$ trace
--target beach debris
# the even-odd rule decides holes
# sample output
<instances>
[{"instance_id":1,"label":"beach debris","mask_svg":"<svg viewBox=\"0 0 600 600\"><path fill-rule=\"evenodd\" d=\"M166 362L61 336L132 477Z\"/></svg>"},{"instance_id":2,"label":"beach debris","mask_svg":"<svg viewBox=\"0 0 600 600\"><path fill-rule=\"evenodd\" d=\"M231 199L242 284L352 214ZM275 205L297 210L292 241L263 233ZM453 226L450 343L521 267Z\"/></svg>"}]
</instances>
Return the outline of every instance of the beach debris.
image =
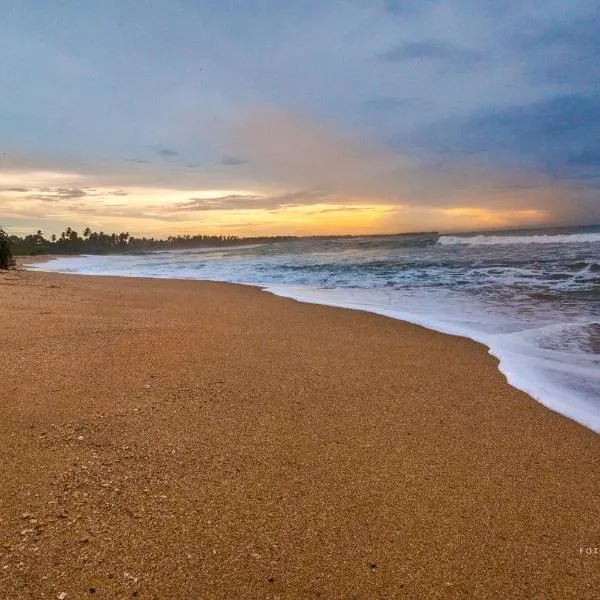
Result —
<instances>
[{"instance_id":1,"label":"beach debris","mask_svg":"<svg viewBox=\"0 0 600 600\"><path fill-rule=\"evenodd\" d=\"M377 569L377 564L373 563L371 563L369 567L372 573L375 573Z\"/></svg>"},{"instance_id":2,"label":"beach debris","mask_svg":"<svg viewBox=\"0 0 600 600\"><path fill-rule=\"evenodd\" d=\"M144 387L144 389L150 389L150 385L149 384L145 384Z\"/></svg>"},{"instance_id":3,"label":"beach debris","mask_svg":"<svg viewBox=\"0 0 600 600\"><path fill-rule=\"evenodd\" d=\"M67 598L67 594L66 592L62 592L57 596L57 600L65 600Z\"/></svg>"},{"instance_id":4,"label":"beach debris","mask_svg":"<svg viewBox=\"0 0 600 600\"><path fill-rule=\"evenodd\" d=\"M131 584L135 584L138 582L138 578L134 576L127 572L124 573L124 578L127 583Z\"/></svg>"}]
</instances>

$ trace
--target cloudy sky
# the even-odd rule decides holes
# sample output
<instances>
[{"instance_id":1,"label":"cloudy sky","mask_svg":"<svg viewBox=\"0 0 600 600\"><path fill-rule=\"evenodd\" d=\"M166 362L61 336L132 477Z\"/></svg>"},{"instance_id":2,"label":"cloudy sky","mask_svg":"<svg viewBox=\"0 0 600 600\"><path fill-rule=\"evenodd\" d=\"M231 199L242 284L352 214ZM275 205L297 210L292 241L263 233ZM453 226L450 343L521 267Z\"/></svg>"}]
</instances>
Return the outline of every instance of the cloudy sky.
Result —
<instances>
[{"instance_id":1,"label":"cloudy sky","mask_svg":"<svg viewBox=\"0 0 600 600\"><path fill-rule=\"evenodd\" d=\"M227 0L104 0L100 2L29 0L0 0L0 223L11 232L57 232L69 225L160 236L175 233L296 234L385 232L438 229L448 231L600 222L600 8L597 0Z\"/></svg>"}]
</instances>

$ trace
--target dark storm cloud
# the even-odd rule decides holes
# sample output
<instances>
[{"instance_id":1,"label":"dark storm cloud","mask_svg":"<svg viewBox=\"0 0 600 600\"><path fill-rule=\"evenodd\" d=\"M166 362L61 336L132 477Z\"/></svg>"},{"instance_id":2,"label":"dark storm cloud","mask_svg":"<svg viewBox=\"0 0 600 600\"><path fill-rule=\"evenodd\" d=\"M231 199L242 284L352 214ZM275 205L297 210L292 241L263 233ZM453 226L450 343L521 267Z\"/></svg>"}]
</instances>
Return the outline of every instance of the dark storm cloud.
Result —
<instances>
[{"instance_id":1,"label":"dark storm cloud","mask_svg":"<svg viewBox=\"0 0 600 600\"><path fill-rule=\"evenodd\" d=\"M530 61L528 71L534 81L540 83L546 82L563 85L569 85L579 89L597 90L598 81L600 76L600 37L597 33L600 29L600 8L581 18L567 19L566 21L530 27L525 31L516 33L514 37L514 46L517 51L534 58Z\"/></svg>"},{"instance_id":2,"label":"dark storm cloud","mask_svg":"<svg viewBox=\"0 0 600 600\"><path fill-rule=\"evenodd\" d=\"M253 197L226 196L212 201L196 199L178 211L206 210L234 206L278 207L290 202L315 203L313 196L295 200L259 195L267 189L326 189L339 194L401 198L415 207L456 202L464 182L429 182L454 168L476 171L485 162L486 172L530 175L557 183L583 183L596 192L599 153L600 25L598 0L415 0L267 2L157 2L152 11L141 11L130 2L55 3L34 0L13 5L0 20L0 50L5 59L0 73L1 107L9 117L3 126L3 167L23 168L23 179L7 178L1 183L20 188L46 202L58 202L78 192L39 191L42 170L90 176L47 180L78 189L87 180L100 187L134 185L193 190L252 190ZM245 135L244 144L230 143L245 115L262 110L270 116ZM306 139L306 126L277 128L277 112L312 120L315 140ZM340 131L350 142L326 140L318 131ZM384 148L365 161L360 149ZM137 24L132 29L115 26L127 22ZM395 172L395 162L407 163Z\"/></svg>"},{"instance_id":3,"label":"dark storm cloud","mask_svg":"<svg viewBox=\"0 0 600 600\"><path fill-rule=\"evenodd\" d=\"M453 155L484 157L488 160L498 160L508 163L523 163L531 167L536 167L557 178L593 180L600 183L600 97L577 94L560 96L524 105L488 111L431 129L423 133L422 138L429 138L432 150Z\"/></svg>"}]
</instances>

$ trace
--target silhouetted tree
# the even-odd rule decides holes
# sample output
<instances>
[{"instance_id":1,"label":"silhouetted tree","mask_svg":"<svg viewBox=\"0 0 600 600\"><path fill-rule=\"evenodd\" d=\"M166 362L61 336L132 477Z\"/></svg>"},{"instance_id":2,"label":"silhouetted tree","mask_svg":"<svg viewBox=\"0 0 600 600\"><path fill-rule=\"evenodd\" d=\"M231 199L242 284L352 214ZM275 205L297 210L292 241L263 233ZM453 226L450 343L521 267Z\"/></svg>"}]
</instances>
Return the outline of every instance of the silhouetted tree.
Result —
<instances>
[{"instance_id":1,"label":"silhouetted tree","mask_svg":"<svg viewBox=\"0 0 600 600\"><path fill-rule=\"evenodd\" d=\"M95 232L86 226L81 237L72 227L68 227L58 235L53 234L49 240L44 238L41 229L32 235L28 235L24 237L11 236L9 240L12 244L15 254L54 254L58 253L71 254L83 253L96 254L103 254L132 251L145 251L179 249L191 249L201 247L216 247L258 243L271 243L292 240L294 236L258 237L241 238L237 236L215 235L195 235L169 236L166 240L145 237L137 238L132 236L127 232L115 233Z\"/></svg>"},{"instance_id":2,"label":"silhouetted tree","mask_svg":"<svg viewBox=\"0 0 600 600\"><path fill-rule=\"evenodd\" d=\"M0 229L0 269L7 269L13 265L13 260L10 241L7 235L4 230Z\"/></svg>"}]
</instances>

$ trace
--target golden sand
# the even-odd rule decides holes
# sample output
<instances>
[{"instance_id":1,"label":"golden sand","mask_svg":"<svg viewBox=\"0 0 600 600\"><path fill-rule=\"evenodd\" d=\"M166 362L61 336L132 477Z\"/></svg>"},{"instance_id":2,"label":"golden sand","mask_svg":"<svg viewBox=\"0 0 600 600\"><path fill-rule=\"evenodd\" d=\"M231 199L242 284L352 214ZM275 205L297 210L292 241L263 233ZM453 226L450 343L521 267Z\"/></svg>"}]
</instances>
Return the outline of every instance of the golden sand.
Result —
<instances>
[{"instance_id":1,"label":"golden sand","mask_svg":"<svg viewBox=\"0 0 600 600\"><path fill-rule=\"evenodd\" d=\"M600 544L600 440L594 433L546 409L507 384L483 346L380 316L284 300L254 288L217 283L73 276L23 272L0 275L0 599L106 598L183 599L399 598L590 599L600 597L600 554L586 553Z\"/></svg>"}]
</instances>

